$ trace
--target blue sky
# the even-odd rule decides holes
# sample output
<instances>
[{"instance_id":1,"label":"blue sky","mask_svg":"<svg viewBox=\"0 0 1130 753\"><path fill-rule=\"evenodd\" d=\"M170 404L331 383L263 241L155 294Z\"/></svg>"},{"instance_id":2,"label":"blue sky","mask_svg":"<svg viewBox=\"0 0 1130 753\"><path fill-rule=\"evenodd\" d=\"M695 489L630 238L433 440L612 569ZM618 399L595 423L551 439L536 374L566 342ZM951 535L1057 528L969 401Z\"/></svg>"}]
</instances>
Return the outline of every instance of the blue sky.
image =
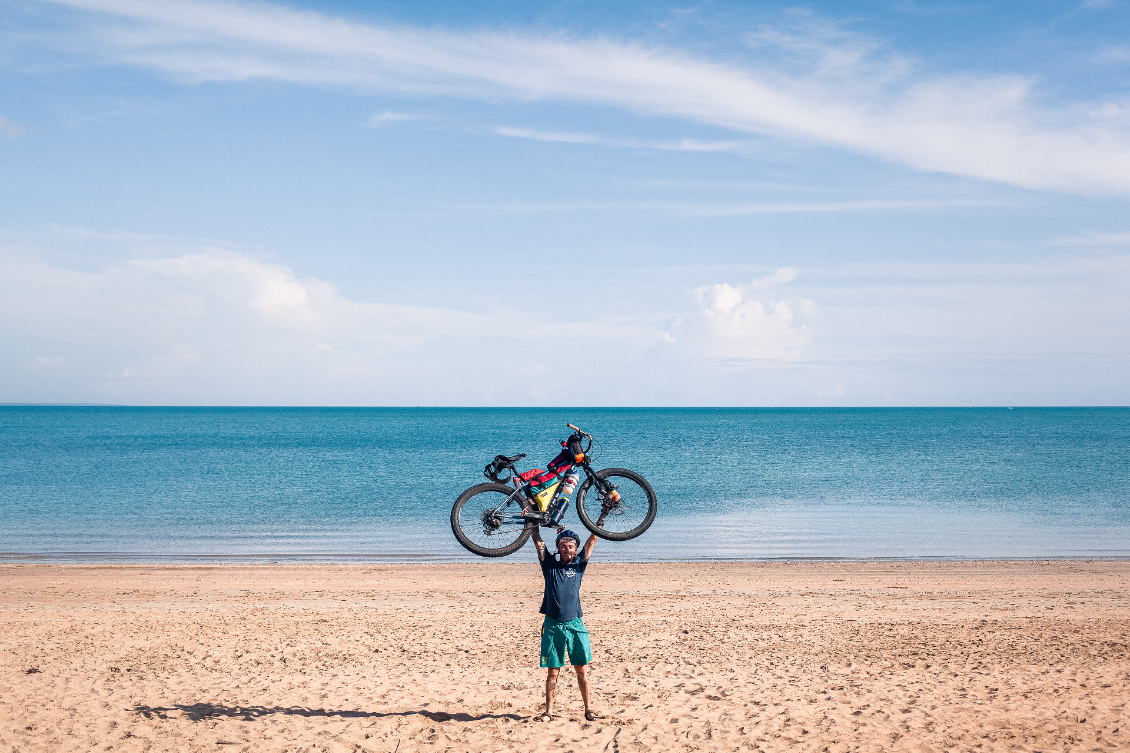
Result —
<instances>
[{"instance_id":1,"label":"blue sky","mask_svg":"<svg viewBox=\"0 0 1130 753\"><path fill-rule=\"evenodd\" d=\"M1127 404L1130 392L1130 2L986 4L909 2L780 4L706 3L239 3L190 0L15 0L0 9L0 402L97 402L133 404L456 405L924 405Z\"/></svg>"}]
</instances>

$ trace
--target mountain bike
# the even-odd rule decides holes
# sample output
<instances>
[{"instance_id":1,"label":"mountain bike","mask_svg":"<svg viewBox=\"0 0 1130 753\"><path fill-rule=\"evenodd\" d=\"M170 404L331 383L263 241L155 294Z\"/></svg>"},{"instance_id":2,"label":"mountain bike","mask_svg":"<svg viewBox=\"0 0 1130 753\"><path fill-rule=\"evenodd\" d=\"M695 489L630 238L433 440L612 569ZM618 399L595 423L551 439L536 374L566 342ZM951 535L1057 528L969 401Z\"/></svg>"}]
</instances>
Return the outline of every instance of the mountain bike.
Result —
<instances>
[{"instance_id":1,"label":"mountain bike","mask_svg":"<svg viewBox=\"0 0 1130 753\"><path fill-rule=\"evenodd\" d=\"M518 551L530 537L536 526L557 527L562 524L574 490L576 511L584 527L599 537L615 541L634 539L646 531L654 520L657 510L657 499L652 487L642 476L630 470L620 468L592 469L589 456L593 446L601 447L590 434L571 424L566 425L573 433L561 443L563 450L548 465L546 470L534 469L519 473L516 464L526 453L513 456L498 455L484 468L484 474L491 482L470 487L458 496L451 511L451 526L456 539L469 551L484 557L502 557Z\"/></svg>"}]
</instances>

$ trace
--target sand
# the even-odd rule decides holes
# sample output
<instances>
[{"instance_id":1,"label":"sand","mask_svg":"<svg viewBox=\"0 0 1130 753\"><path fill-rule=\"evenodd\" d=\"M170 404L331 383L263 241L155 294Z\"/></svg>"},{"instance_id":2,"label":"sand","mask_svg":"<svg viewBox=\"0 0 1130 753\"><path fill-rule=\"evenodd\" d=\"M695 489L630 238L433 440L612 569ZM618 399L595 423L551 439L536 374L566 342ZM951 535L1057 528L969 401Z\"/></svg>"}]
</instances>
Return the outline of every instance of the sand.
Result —
<instances>
[{"instance_id":1,"label":"sand","mask_svg":"<svg viewBox=\"0 0 1130 753\"><path fill-rule=\"evenodd\" d=\"M541 575L533 564L218 566L0 565L0 751L419 751L948 750L1130 750L1130 561L921 563L917 562L642 564L601 563L599 550L582 589L595 660L590 669L599 721L587 723L571 669L562 673L557 720L537 723L545 672L537 667Z\"/></svg>"}]
</instances>

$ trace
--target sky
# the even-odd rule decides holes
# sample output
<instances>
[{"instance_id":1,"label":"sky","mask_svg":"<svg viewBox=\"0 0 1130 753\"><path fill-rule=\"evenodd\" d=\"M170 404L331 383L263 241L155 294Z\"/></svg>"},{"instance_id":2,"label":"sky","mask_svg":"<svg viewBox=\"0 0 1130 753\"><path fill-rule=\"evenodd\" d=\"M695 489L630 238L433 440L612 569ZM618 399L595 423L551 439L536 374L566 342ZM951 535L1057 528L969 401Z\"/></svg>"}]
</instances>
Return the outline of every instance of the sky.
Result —
<instances>
[{"instance_id":1,"label":"sky","mask_svg":"<svg viewBox=\"0 0 1130 753\"><path fill-rule=\"evenodd\" d=\"M1130 1L988 3L919 1L782 3L702 2L230 2L223 0L8 0L0 5L0 403L101 403L135 405L738 406L1130 405Z\"/></svg>"}]
</instances>

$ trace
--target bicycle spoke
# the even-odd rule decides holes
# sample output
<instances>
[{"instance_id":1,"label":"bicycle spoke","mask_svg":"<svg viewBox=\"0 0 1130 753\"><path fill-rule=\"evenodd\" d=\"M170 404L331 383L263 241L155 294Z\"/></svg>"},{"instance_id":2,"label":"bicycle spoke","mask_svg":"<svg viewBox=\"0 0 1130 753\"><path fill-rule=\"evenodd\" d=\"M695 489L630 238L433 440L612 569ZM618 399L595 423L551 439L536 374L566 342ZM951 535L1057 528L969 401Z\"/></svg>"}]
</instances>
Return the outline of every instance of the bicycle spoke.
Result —
<instances>
[{"instance_id":1,"label":"bicycle spoke","mask_svg":"<svg viewBox=\"0 0 1130 753\"><path fill-rule=\"evenodd\" d=\"M502 485L488 484L466 491L458 500L452 515L452 527L462 544L475 553L485 556L497 556L510 553L520 547L529 535L526 522L519 517L522 507L517 498L512 497L513 489Z\"/></svg>"},{"instance_id":2,"label":"bicycle spoke","mask_svg":"<svg viewBox=\"0 0 1130 753\"><path fill-rule=\"evenodd\" d=\"M598 473L600 483L587 482L578 497L578 511L585 526L602 537L617 540L626 540L639 535L649 527L655 515L656 507L654 493L642 478L633 472L622 469L607 469ZM603 522L597 524L603 514Z\"/></svg>"}]
</instances>

